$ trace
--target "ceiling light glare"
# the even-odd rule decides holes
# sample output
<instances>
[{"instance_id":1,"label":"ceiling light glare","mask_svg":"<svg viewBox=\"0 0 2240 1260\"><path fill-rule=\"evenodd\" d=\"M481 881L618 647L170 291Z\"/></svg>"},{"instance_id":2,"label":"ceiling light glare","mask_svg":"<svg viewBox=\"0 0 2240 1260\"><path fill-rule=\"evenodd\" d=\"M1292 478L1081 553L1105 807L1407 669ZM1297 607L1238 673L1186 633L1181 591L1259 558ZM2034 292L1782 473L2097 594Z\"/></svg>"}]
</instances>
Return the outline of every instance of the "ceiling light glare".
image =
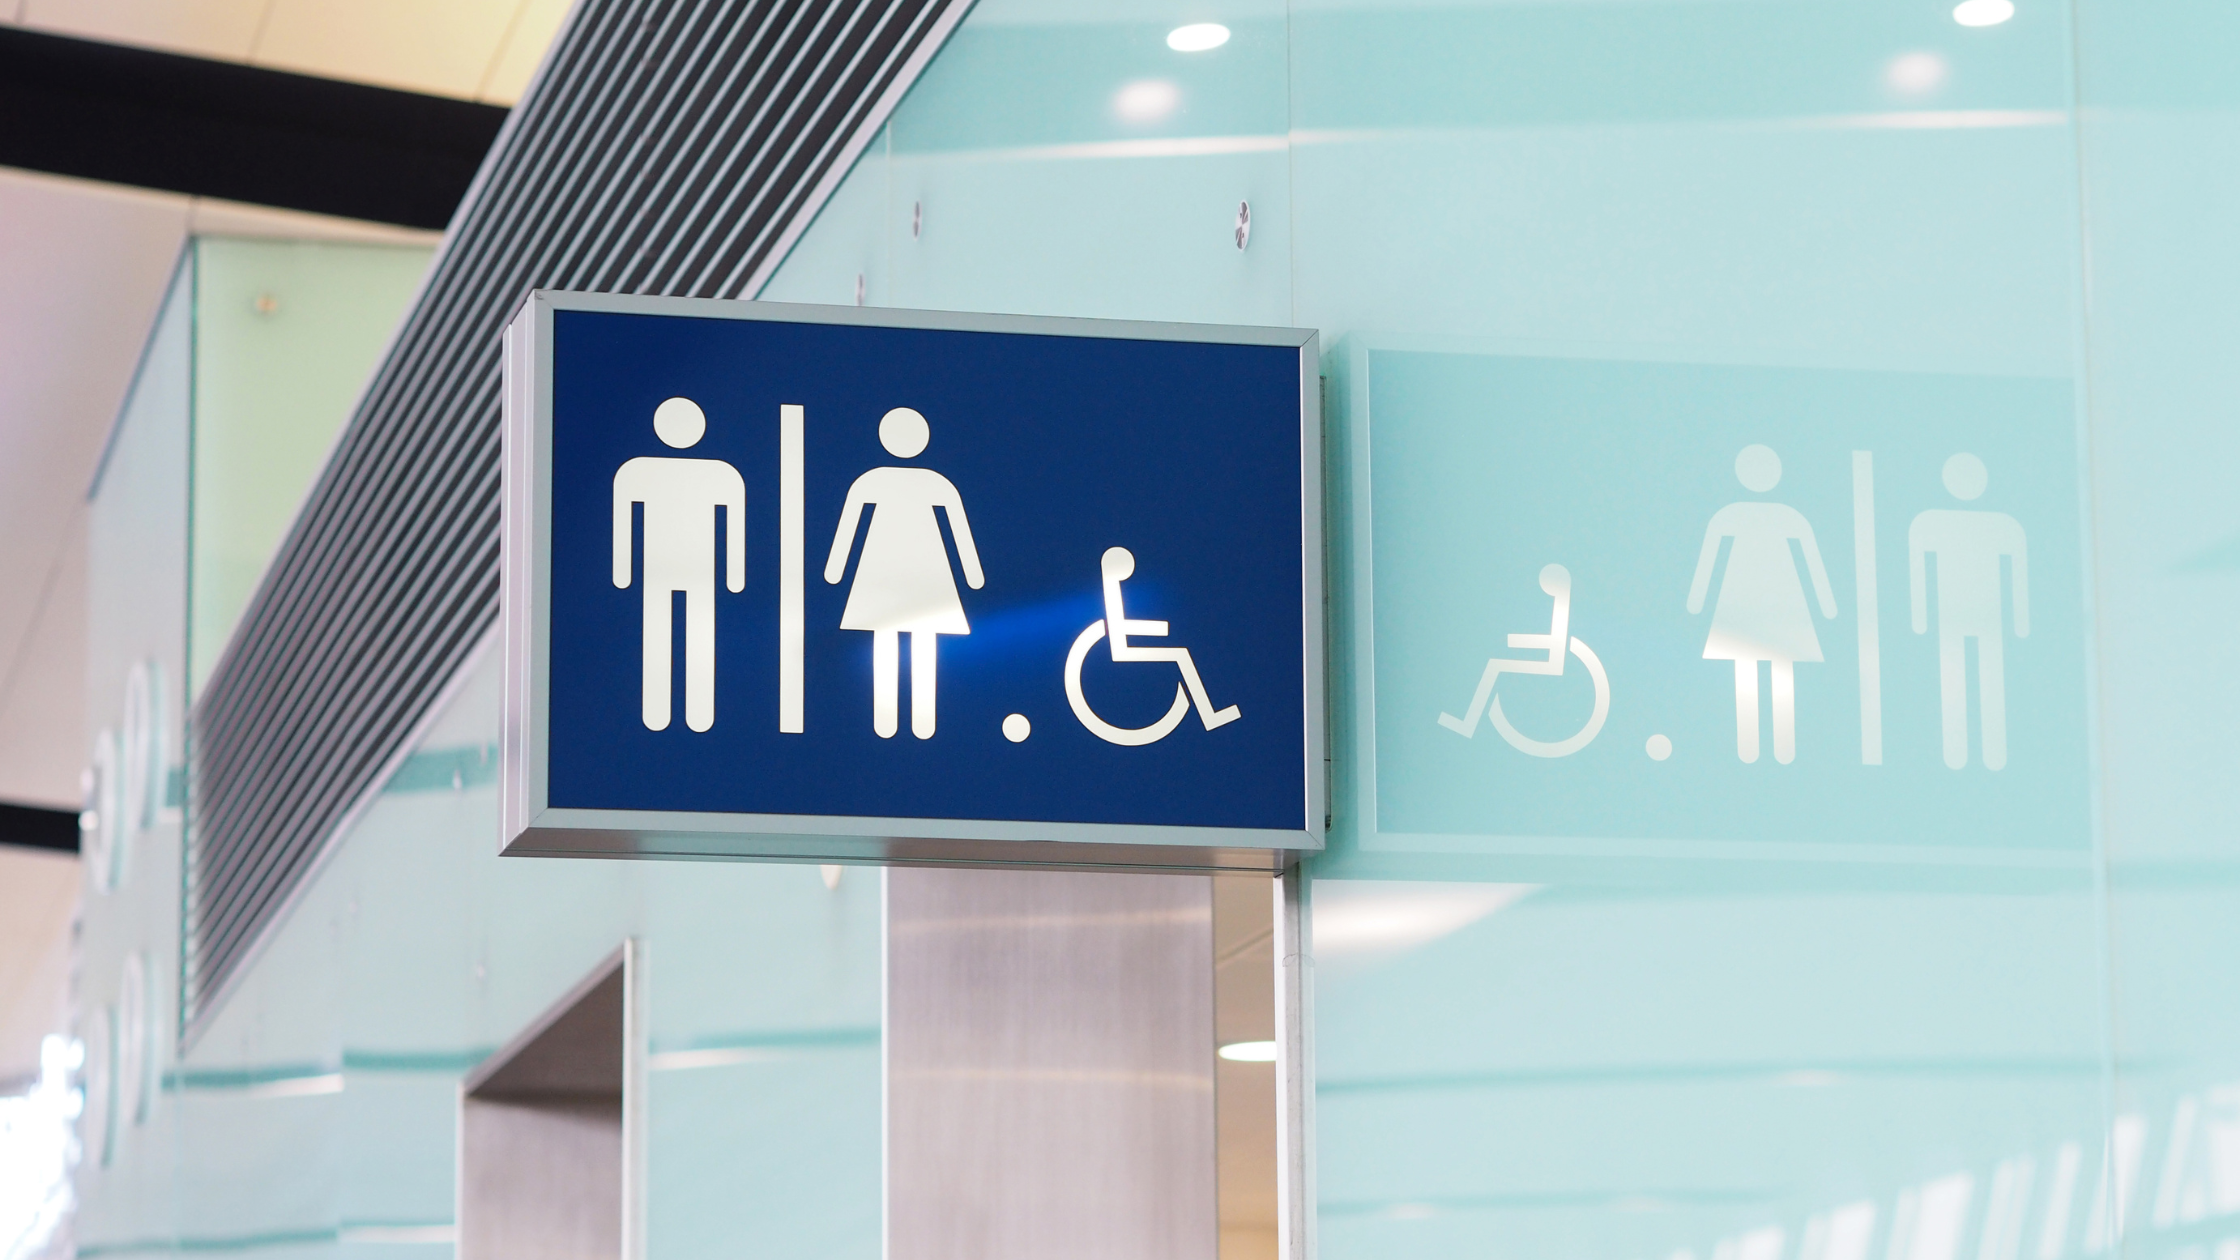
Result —
<instances>
[{"instance_id":1,"label":"ceiling light glare","mask_svg":"<svg viewBox=\"0 0 2240 1260\"><path fill-rule=\"evenodd\" d=\"M1273 1063L1277 1055L1277 1043L1270 1040L1237 1042L1221 1046L1218 1051L1219 1058L1233 1062L1256 1063Z\"/></svg>"},{"instance_id":2,"label":"ceiling light glare","mask_svg":"<svg viewBox=\"0 0 2240 1260\"><path fill-rule=\"evenodd\" d=\"M1157 121L1170 115L1179 103L1180 90L1174 83L1162 80L1145 80L1127 84L1118 91L1113 100L1114 111L1125 121L1140 123Z\"/></svg>"},{"instance_id":3,"label":"ceiling light glare","mask_svg":"<svg viewBox=\"0 0 2240 1260\"><path fill-rule=\"evenodd\" d=\"M1196 23L1182 26L1170 31L1166 39L1168 47L1175 51L1188 53L1208 51L1223 45L1230 39L1231 33L1226 26L1216 23Z\"/></svg>"},{"instance_id":4,"label":"ceiling light glare","mask_svg":"<svg viewBox=\"0 0 2240 1260\"><path fill-rule=\"evenodd\" d=\"M1988 27L2006 22L2014 15L2015 7L2012 0L1963 0L1953 9L1953 18L1958 24L1968 27Z\"/></svg>"},{"instance_id":5,"label":"ceiling light glare","mask_svg":"<svg viewBox=\"0 0 2240 1260\"><path fill-rule=\"evenodd\" d=\"M1941 88L1949 76L1950 66L1943 57L1935 53L1922 51L1903 54L1893 59L1885 68L1885 81L1893 91L1904 96L1926 96Z\"/></svg>"}]
</instances>

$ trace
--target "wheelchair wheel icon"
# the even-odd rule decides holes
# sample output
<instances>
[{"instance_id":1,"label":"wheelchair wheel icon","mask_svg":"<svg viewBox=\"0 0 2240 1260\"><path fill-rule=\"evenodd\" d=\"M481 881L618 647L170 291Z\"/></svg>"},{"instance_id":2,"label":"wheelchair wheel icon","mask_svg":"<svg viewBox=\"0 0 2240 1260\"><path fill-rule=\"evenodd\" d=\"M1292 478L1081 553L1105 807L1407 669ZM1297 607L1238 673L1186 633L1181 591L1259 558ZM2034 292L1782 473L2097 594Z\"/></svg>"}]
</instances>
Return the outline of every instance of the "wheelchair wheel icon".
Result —
<instances>
[{"instance_id":1,"label":"wheelchair wheel icon","mask_svg":"<svg viewBox=\"0 0 2240 1260\"><path fill-rule=\"evenodd\" d=\"M1238 719L1242 714L1235 703L1216 711L1189 649L1178 647L1147 647L1130 641L1135 638L1160 638L1169 634L1169 622L1126 618L1120 584L1134 573L1135 557L1123 547L1111 547L1105 551L1100 561L1107 617L1091 624L1078 635L1068 654L1063 680L1070 707L1085 729L1110 744L1134 747L1155 743L1173 732L1195 705L1208 732ZM1146 727L1123 728L1102 720L1089 703L1082 688L1081 671L1090 650L1100 641L1108 641L1111 659L1117 662L1168 662L1177 665L1183 677L1176 684L1174 701L1165 715Z\"/></svg>"},{"instance_id":2,"label":"wheelchair wheel icon","mask_svg":"<svg viewBox=\"0 0 2240 1260\"><path fill-rule=\"evenodd\" d=\"M1551 563L1540 572L1539 585L1555 601L1548 635L1513 633L1507 636L1508 647L1546 650L1546 658L1488 659L1466 714L1461 718L1442 712L1439 716L1440 725L1466 738L1474 737L1481 716L1488 719L1505 741L1520 751L1536 757L1555 758L1576 753L1594 740L1607 720L1611 689L1600 658L1581 640L1568 634L1572 579L1565 567ZM1533 676L1561 676L1567 652L1584 666L1594 686L1594 708L1583 727L1565 740L1539 742L1522 734L1509 722L1494 691L1499 676L1505 673Z\"/></svg>"}]
</instances>

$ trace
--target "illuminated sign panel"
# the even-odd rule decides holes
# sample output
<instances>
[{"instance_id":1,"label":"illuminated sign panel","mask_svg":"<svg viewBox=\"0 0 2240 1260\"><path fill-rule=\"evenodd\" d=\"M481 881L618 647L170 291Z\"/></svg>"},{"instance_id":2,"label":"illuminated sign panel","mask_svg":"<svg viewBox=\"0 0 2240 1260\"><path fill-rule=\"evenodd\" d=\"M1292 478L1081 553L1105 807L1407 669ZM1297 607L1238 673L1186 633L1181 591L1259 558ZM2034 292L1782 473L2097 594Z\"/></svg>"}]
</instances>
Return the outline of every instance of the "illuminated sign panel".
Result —
<instances>
[{"instance_id":1,"label":"illuminated sign panel","mask_svg":"<svg viewBox=\"0 0 2240 1260\"><path fill-rule=\"evenodd\" d=\"M706 300L538 293L507 332L506 460L507 852L1271 868L1319 845L1323 823L1318 429L1315 335L1287 330L1049 320Z\"/></svg>"}]
</instances>

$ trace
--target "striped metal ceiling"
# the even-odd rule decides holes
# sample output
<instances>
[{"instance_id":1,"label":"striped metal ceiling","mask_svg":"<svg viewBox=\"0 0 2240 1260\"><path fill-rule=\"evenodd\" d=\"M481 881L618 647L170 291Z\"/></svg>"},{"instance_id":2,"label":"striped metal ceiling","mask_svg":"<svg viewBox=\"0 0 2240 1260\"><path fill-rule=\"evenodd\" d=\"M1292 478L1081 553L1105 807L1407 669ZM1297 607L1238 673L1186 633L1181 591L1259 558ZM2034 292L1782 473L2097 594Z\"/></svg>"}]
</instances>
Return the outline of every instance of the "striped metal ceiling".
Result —
<instances>
[{"instance_id":1,"label":"striped metal ceiling","mask_svg":"<svg viewBox=\"0 0 2240 1260\"><path fill-rule=\"evenodd\" d=\"M190 1035L202 1026L269 928L497 617L501 335L508 314L531 288L746 298L758 290L970 4L967 0L583 0L489 154L420 293L193 713L182 1018Z\"/></svg>"}]
</instances>

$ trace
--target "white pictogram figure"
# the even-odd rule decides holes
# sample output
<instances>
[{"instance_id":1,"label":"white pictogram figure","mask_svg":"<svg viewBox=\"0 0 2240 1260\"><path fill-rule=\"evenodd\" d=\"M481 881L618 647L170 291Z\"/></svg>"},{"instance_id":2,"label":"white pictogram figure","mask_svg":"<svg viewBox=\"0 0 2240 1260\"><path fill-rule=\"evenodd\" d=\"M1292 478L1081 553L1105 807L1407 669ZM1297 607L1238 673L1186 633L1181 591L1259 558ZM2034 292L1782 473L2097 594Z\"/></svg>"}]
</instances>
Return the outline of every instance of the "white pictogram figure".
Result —
<instances>
[{"instance_id":1,"label":"white pictogram figure","mask_svg":"<svg viewBox=\"0 0 2240 1260\"><path fill-rule=\"evenodd\" d=\"M1789 765L1795 757L1794 663L1824 660L1790 546L1799 543L1822 617L1833 619L1837 612L1830 583L1809 522L1796 509L1776 502L1736 502L1719 509L1709 522L1687 601L1689 614L1701 612L1722 539L1733 540L1702 658L1732 660L1735 674L1738 758L1753 764L1759 757L1758 662L1770 663L1774 753L1777 762ZM1777 454L1761 444L1744 447L1734 463L1738 480L1753 493L1769 493L1779 482L1783 471Z\"/></svg>"},{"instance_id":2,"label":"white pictogram figure","mask_svg":"<svg viewBox=\"0 0 2240 1260\"><path fill-rule=\"evenodd\" d=\"M1120 584L1135 573L1135 558L1125 547L1108 547L1100 561L1106 617L1088 626L1074 641L1066 663L1065 685L1070 707L1085 727L1104 741L1123 746L1143 746L1160 740L1176 728L1194 704L1205 729L1209 731L1240 718L1237 704L1216 711L1189 649L1180 647L1143 647L1132 642L1132 637L1166 637L1170 629L1168 621L1127 618ZM1101 639L1108 639L1111 659L1116 662L1173 662L1182 673L1170 710L1154 724L1141 728L1119 728L1099 718L1087 701L1081 686L1081 670L1090 649Z\"/></svg>"},{"instance_id":3,"label":"white pictogram figure","mask_svg":"<svg viewBox=\"0 0 2240 1260\"><path fill-rule=\"evenodd\" d=\"M970 633L934 509L945 509L968 585L977 590L984 586L984 576L959 491L945 476L926 468L886 466L869 470L851 484L823 575L829 585L842 581L864 507L873 505L872 517L840 627L873 633L873 726L880 738L891 738L898 730L899 634L911 635L911 730L918 739L930 739L936 731L937 635ZM878 431L882 447L897 458L910 459L924 451L931 437L927 421L916 410L895 407L882 418Z\"/></svg>"},{"instance_id":4,"label":"white pictogram figure","mask_svg":"<svg viewBox=\"0 0 2240 1260\"><path fill-rule=\"evenodd\" d=\"M1976 639L1982 759L1987 770L2001 770L2007 760L2003 663L2005 623L2000 564L2002 557L2011 558L2015 637L2029 636L2026 536L2021 524L2007 514L1983 510L1933 509L1918 514L1909 527L1909 559L1913 632L1928 632L1925 556L1937 557L1937 605L1943 754L1946 765L1958 770L1967 764L1966 639ZM1973 501L1987 489L1988 473L1981 459L1963 452L1947 459L1942 479L1949 492L1960 501Z\"/></svg>"},{"instance_id":5,"label":"white pictogram figure","mask_svg":"<svg viewBox=\"0 0 2240 1260\"><path fill-rule=\"evenodd\" d=\"M1551 758L1571 755L1595 739L1607 718L1611 692L1604 668L1595 653L1580 639L1567 635L1573 581L1566 567L1551 563L1543 568L1539 576L1540 588L1554 600L1548 634L1512 633L1507 636L1508 647L1545 650L1546 658L1518 659L1488 659L1466 714L1460 718L1441 712L1439 724L1467 738L1473 738L1482 715L1486 717L1509 744L1528 755ZM1533 740L1518 732L1509 722L1494 691L1499 676L1504 673L1560 677L1564 672L1566 650L1581 661L1594 685L1595 703L1587 723L1577 732L1564 740L1549 742Z\"/></svg>"},{"instance_id":6,"label":"white pictogram figure","mask_svg":"<svg viewBox=\"0 0 2240 1260\"><path fill-rule=\"evenodd\" d=\"M691 731L706 732L714 721L715 649L716 509L725 508L725 584L732 593L744 590L745 487L732 464L715 459L641 455L624 463L613 480L613 584L620 589L632 585L633 503L645 504L642 647L642 721L649 730L666 730L672 717L671 598L680 591L685 595L685 717ZM665 400L655 411L653 426L660 440L674 449L692 448L705 433L706 420L698 405L682 397Z\"/></svg>"}]
</instances>

